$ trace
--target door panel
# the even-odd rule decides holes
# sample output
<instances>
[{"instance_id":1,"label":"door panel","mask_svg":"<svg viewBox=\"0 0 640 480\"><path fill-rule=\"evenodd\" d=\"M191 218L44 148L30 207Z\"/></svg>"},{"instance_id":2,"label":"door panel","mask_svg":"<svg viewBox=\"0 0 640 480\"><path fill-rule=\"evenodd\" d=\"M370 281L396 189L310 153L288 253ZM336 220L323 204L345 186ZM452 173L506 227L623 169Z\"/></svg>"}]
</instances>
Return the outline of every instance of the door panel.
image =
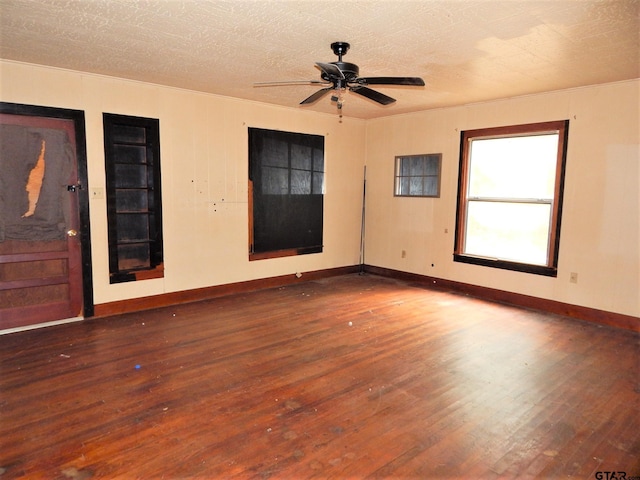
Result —
<instances>
[{"instance_id":1,"label":"door panel","mask_svg":"<svg viewBox=\"0 0 640 480\"><path fill-rule=\"evenodd\" d=\"M10 328L74 317L83 316L83 281L81 231L79 212L78 162L76 139L76 122L71 119L0 113L0 330Z\"/></svg>"}]
</instances>

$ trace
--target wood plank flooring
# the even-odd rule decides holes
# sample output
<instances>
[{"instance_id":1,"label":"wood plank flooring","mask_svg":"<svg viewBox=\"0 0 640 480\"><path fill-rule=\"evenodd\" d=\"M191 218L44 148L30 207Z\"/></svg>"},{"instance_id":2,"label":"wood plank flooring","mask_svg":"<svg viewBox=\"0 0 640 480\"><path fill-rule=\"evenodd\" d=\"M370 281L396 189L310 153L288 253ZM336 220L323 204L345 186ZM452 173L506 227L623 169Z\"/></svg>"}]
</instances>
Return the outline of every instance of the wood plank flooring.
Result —
<instances>
[{"instance_id":1,"label":"wood plank flooring","mask_svg":"<svg viewBox=\"0 0 640 480\"><path fill-rule=\"evenodd\" d=\"M33 478L85 480L92 478L159 479L464 478L608 478L597 472L625 472L627 477L640 476L640 435L639 334L628 331L488 302L371 275L349 275L174 307L81 322L0 336L0 479Z\"/></svg>"}]
</instances>

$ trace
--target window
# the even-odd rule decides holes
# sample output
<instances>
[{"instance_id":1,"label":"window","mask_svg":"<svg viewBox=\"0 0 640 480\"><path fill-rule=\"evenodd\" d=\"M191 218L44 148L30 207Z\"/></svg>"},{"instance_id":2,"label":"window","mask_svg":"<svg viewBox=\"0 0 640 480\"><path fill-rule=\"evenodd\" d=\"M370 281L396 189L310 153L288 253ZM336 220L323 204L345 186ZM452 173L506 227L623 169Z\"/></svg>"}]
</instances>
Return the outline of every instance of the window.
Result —
<instances>
[{"instance_id":1,"label":"window","mask_svg":"<svg viewBox=\"0 0 640 480\"><path fill-rule=\"evenodd\" d=\"M324 137L322 136L249 128L249 187L250 243L249 248L250 260L321 252L323 244L324 148Z\"/></svg>"},{"instance_id":2,"label":"window","mask_svg":"<svg viewBox=\"0 0 640 480\"><path fill-rule=\"evenodd\" d=\"M425 155L399 156L395 158L395 196L440 197L440 182L441 154L427 154Z\"/></svg>"},{"instance_id":3,"label":"window","mask_svg":"<svg viewBox=\"0 0 640 480\"><path fill-rule=\"evenodd\" d=\"M103 113L105 154L110 283L117 283L149 278L163 277L162 215L161 210L159 124L157 119L142 118L111 114Z\"/></svg>"},{"instance_id":4,"label":"window","mask_svg":"<svg viewBox=\"0 0 640 480\"><path fill-rule=\"evenodd\" d=\"M568 129L568 120L543 123L465 131L461 135L460 173L454 260L469 263L552 276L557 276L557 267L563 185Z\"/></svg>"}]
</instances>

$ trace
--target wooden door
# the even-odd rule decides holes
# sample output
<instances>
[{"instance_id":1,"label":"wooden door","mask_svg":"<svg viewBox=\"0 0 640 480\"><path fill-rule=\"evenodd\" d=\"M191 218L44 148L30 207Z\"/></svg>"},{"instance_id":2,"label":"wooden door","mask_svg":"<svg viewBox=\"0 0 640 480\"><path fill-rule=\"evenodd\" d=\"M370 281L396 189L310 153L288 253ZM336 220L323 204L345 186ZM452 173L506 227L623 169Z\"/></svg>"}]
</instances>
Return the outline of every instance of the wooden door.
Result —
<instances>
[{"instance_id":1,"label":"wooden door","mask_svg":"<svg viewBox=\"0 0 640 480\"><path fill-rule=\"evenodd\" d=\"M85 314L83 279L82 238L88 239L80 218L79 197L82 188L78 176L78 128L83 126L74 118L54 118L45 114L57 113L58 109L40 109L31 107L44 115L25 115L14 113L0 113L0 330L70 318L81 317ZM2 111L30 111L30 108L6 108L8 104L2 104Z\"/></svg>"}]
</instances>

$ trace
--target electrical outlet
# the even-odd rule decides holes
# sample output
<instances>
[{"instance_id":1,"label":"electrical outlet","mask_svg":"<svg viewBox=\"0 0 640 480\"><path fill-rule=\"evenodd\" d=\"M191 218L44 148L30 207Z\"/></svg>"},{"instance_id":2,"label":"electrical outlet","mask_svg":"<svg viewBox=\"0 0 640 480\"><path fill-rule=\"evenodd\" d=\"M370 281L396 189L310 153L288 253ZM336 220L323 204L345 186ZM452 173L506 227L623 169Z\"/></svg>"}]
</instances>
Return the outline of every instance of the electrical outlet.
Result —
<instances>
[{"instance_id":1,"label":"electrical outlet","mask_svg":"<svg viewBox=\"0 0 640 480\"><path fill-rule=\"evenodd\" d=\"M571 272L570 275L570 280L569 278L570 283L578 284L578 273L574 272Z\"/></svg>"}]
</instances>

